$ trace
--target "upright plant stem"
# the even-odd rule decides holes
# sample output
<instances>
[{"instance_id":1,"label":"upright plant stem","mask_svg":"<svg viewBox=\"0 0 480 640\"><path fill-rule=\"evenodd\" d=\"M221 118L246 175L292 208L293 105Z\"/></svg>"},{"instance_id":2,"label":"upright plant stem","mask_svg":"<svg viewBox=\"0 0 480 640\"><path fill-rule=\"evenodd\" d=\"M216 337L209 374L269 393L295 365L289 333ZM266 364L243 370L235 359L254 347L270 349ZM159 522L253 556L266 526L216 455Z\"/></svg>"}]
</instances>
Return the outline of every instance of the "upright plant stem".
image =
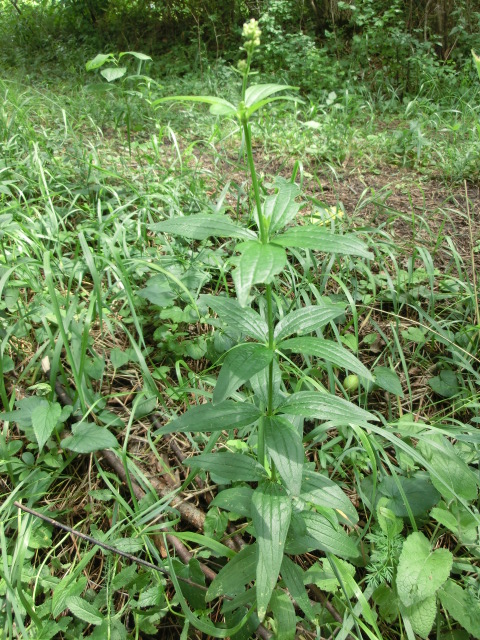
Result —
<instances>
[{"instance_id":1,"label":"upright plant stem","mask_svg":"<svg viewBox=\"0 0 480 640\"><path fill-rule=\"evenodd\" d=\"M247 118L245 117L242 122L247 152L248 165L252 181L257 215L256 220L260 234L260 239L263 244L267 244L269 240L268 228L267 221L262 213L260 194L258 181L256 173L252 150L251 133ZM274 328L272 288L270 284L266 284L266 290L265 292L267 307L268 343L269 348L273 350L274 346ZM266 463L265 456L265 440L263 420L260 420L258 431L258 442L257 446L258 460L265 468ZM269 365L268 376L267 416L273 415L273 358Z\"/></svg>"},{"instance_id":2,"label":"upright plant stem","mask_svg":"<svg viewBox=\"0 0 480 640\"><path fill-rule=\"evenodd\" d=\"M248 164L253 186L257 216L256 214L256 220L260 233L260 239L265 245L268 241L268 231L266 221L262 215L260 195L259 186L254 163L250 129L246 116L242 121L243 128L247 153Z\"/></svg>"}]
</instances>

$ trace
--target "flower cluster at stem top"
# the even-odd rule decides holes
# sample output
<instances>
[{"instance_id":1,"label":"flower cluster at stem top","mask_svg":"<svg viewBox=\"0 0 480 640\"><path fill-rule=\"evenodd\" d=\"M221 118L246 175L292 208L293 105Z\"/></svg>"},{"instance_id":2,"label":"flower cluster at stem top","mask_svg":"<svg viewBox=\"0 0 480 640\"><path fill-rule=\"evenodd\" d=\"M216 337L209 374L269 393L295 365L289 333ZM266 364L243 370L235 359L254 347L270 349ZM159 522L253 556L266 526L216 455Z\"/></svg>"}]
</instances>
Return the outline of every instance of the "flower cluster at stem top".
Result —
<instances>
[{"instance_id":1,"label":"flower cluster at stem top","mask_svg":"<svg viewBox=\"0 0 480 640\"><path fill-rule=\"evenodd\" d=\"M254 19L252 19L244 24L243 27L242 35L245 41L243 47L247 52L249 54L253 53L253 51L256 47L260 46L260 40L261 30L259 29L258 22Z\"/></svg>"}]
</instances>

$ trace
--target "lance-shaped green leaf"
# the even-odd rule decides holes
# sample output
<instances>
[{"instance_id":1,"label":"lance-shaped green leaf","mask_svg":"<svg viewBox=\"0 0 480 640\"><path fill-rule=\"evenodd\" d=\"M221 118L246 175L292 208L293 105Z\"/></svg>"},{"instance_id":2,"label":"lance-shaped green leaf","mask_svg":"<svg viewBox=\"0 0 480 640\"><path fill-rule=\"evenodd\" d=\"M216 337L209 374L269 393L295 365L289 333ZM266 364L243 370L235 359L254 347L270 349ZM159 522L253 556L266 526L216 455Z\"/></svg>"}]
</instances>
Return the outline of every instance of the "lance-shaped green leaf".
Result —
<instances>
[{"instance_id":1,"label":"lance-shaped green leaf","mask_svg":"<svg viewBox=\"0 0 480 640\"><path fill-rule=\"evenodd\" d=\"M192 407L186 412L155 432L156 436L172 433L191 432L209 432L234 429L244 427L253 423L260 417L261 413L259 409L254 405L246 402L237 402L229 400L215 405L210 403L199 405Z\"/></svg>"},{"instance_id":2,"label":"lance-shaped green leaf","mask_svg":"<svg viewBox=\"0 0 480 640\"><path fill-rule=\"evenodd\" d=\"M299 495L302 482L302 473L304 458L304 452L301 438L299 433L288 420L279 416L272 417L264 417L265 441L268 451L282 479L284 484L292 495L297 496Z\"/></svg>"},{"instance_id":3,"label":"lance-shaped green leaf","mask_svg":"<svg viewBox=\"0 0 480 640\"><path fill-rule=\"evenodd\" d=\"M278 588L273 591L271 598L270 605L277 631L275 635L276 640L295 640L296 624L296 618L295 609L289 595L280 589Z\"/></svg>"},{"instance_id":4,"label":"lance-shaped green leaf","mask_svg":"<svg viewBox=\"0 0 480 640\"><path fill-rule=\"evenodd\" d=\"M231 394L258 372L268 366L273 357L274 352L265 345L257 343L244 343L230 350L225 359L218 377L213 396L213 403L221 403Z\"/></svg>"},{"instance_id":5,"label":"lance-shaped green leaf","mask_svg":"<svg viewBox=\"0 0 480 640\"><path fill-rule=\"evenodd\" d=\"M246 110L245 115L248 121L251 115L264 106L275 101L292 101L298 103L304 103L304 101L298 97L288 96L272 96L274 97L267 98L256 103Z\"/></svg>"},{"instance_id":6,"label":"lance-shaped green leaf","mask_svg":"<svg viewBox=\"0 0 480 640\"><path fill-rule=\"evenodd\" d=\"M72 613L81 620L94 625L100 625L103 620L103 616L95 606L78 596L72 596L67 599L66 604Z\"/></svg>"},{"instance_id":7,"label":"lance-shaped green leaf","mask_svg":"<svg viewBox=\"0 0 480 640\"><path fill-rule=\"evenodd\" d=\"M278 412L293 415L298 415L310 418L316 418L330 422L334 425L348 425L349 423L364 424L370 421L378 421L377 417L350 402L326 392L307 391L305 392L298 392L288 397L286 401L279 406Z\"/></svg>"},{"instance_id":8,"label":"lance-shaped green leaf","mask_svg":"<svg viewBox=\"0 0 480 640\"><path fill-rule=\"evenodd\" d=\"M403 604L408 607L435 594L448 578L451 570L453 559L451 552L446 549L437 549L432 552L429 540L420 532L411 533L403 544L398 566L396 581L398 595Z\"/></svg>"},{"instance_id":9,"label":"lance-shaped green leaf","mask_svg":"<svg viewBox=\"0 0 480 640\"><path fill-rule=\"evenodd\" d=\"M315 541L315 548L332 553L343 558L354 558L359 556L358 548L355 543L339 525L334 526L331 521L321 514L313 511L305 511L301 514L306 527L308 537Z\"/></svg>"},{"instance_id":10,"label":"lance-shaped green leaf","mask_svg":"<svg viewBox=\"0 0 480 640\"><path fill-rule=\"evenodd\" d=\"M286 85L270 84L256 84L248 87L245 93L245 106L248 108L253 106L257 103L281 91L296 89L296 87Z\"/></svg>"},{"instance_id":11,"label":"lance-shaped green leaf","mask_svg":"<svg viewBox=\"0 0 480 640\"><path fill-rule=\"evenodd\" d=\"M249 307L243 307L234 299L211 295L205 295L201 297L208 305L219 317L221 321L245 334L265 343L268 339L268 325L258 313Z\"/></svg>"},{"instance_id":12,"label":"lance-shaped green leaf","mask_svg":"<svg viewBox=\"0 0 480 640\"><path fill-rule=\"evenodd\" d=\"M274 233L278 230L283 228L288 223L295 218L301 205L294 200L299 195L300 191L299 187L294 183L286 183L280 185L276 193L266 198L264 205L264 216L269 222L269 229L270 233Z\"/></svg>"},{"instance_id":13,"label":"lance-shaped green leaf","mask_svg":"<svg viewBox=\"0 0 480 640\"><path fill-rule=\"evenodd\" d=\"M315 249L324 252L359 256L371 259L373 255L362 241L350 234L346 235L335 234L328 230L320 228L316 225L303 225L294 227L275 237L272 241L285 247L294 248Z\"/></svg>"},{"instance_id":14,"label":"lance-shaped green leaf","mask_svg":"<svg viewBox=\"0 0 480 640\"><path fill-rule=\"evenodd\" d=\"M254 232L239 226L232 222L227 216L220 214L196 214L188 216L179 216L148 226L151 230L196 240L203 240L209 237L221 237L230 238L251 239L257 237Z\"/></svg>"},{"instance_id":15,"label":"lance-shaped green leaf","mask_svg":"<svg viewBox=\"0 0 480 640\"><path fill-rule=\"evenodd\" d=\"M304 573L300 566L294 563L288 556L284 556L282 563L281 570L282 577L291 596L294 599L310 621L313 621L315 617L315 612L313 608L304 585Z\"/></svg>"},{"instance_id":16,"label":"lance-shaped green leaf","mask_svg":"<svg viewBox=\"0 0 480 640\"><path fill-rule=\"evenodd\" d=\"M242 253L238 260L237 267L233 273L233 278L236 286L238 302L245 307L251 286L255 284L267 284L271 282L275 275L281 272L284 268L286 264L286 251L281 247L268 243L265 244L249 240L236 248Z\"/></svg>"},{"instance_id":17,"label":"lance-shaped green leaf","mask_svg":"<svg viewBox=\"0 0 480 640\"><path fill-rule=\"evenodd\" d=\"M164 102L197 102L211 105L210 109L212 113L219 115L237 115L237 107L228 101L224 99L213 96L170 96L168 97L161 98L152 102L152 106L155 107Z\"/></svg>"},{"instance_id":18,"label":"lance-shaped green leaf","mask_svg":"<svg viewBox=\"0 0 480 640\"><path fill-rule=\"evenodd\" d=\"M226 596L235 596L243 591L244 585L252 581L256 575L257 553L256 543L245 547L221 569L209 587L206 596L206 601L209 602L218 597Z\"/></svg>"},{"instance_id":19,"label":"lance-shaped green leaf","mask_svg":"<svg viewBox=\"0 0 480 640\"><path fill-rule=\"evenodd\" d=\"M284 341L278 346L282 351L286 349L306 356L312 356L317 357L336 366L350 371L370 380L374 379L370 372L352 353L337 343L322 338L312 337L299 337L290 339Z\"/></svg>"},{"instance_id":20,"label":"lance-shaped green leaf","mask_svg":"<svg viewBox=\"0 0 480 640\"><path fill-rule=\"evenodd\" d=\"M184 464L188 466L201 469L212 473L225 480L236 481L259 481L266 476L265 468L249 456L236 453L226 452L219 452L217 453L207 453L196 455L184 460Z\"/></svg>"},{"instance_id":21,"label":"lance-shaped green leaf","mask_svg":"<svg viewBox=\"0 0 480 640\"><path fill-rule=\"evenodd\" d=\"M289 528L292 508L290 499L282 486L269 481L258 486L252 498L252 516L258 548L256 577L257 601L257 611L260 622L264 619L273 590L276 585L282 562L286 536Z\"/></svg>"},{"instance_id":22,"label":"lance-shaped green leaf","mask_svg":"<svg viewBox=\"0 0 480 640\"><path fill-rule=\"evenodd\" d=\"M308 333L321 328L330 321L344 313L344 305L340 303L335 304L322 301L322 303L316 305L303 307L290 313L279 321L275 327L274 336L277 342L279 342L293 333Z\"/></svg>"},{"instance_id":23,"label":"lance-shaped green leaf","mask_svg":"<svg viewBox=\"0 0 480 640\"><path fill-rule=\"evenodd\" d=\"M339 486L334 481L327 477L315 472L304 468L303 471L303 479L301 487L300 498L305 501L321 507L332 508L346 520L352 524L358 523L358 515L355 508L349 499Z\"/></svg>"}]
</instances>

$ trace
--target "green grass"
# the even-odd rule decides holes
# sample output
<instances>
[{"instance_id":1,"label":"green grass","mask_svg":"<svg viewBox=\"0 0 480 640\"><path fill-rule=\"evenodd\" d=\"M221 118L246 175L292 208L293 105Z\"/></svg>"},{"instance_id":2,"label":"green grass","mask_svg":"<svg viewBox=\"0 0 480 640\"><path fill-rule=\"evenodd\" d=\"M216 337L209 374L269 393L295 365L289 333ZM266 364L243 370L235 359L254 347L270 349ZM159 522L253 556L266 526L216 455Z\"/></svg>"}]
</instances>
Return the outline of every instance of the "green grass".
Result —
<instances>
[{"instance_id":1,"label":"green grass","mask_svg":"<svg viewBox=\"0 0 480 640\"><path fill-rule=\"evenodd\" d=\"M1 504L0 511L0 638L140 638L159 633L168 637L202 637L184 616L179 595L163 575L109 553L15 508L15 499L76 529L205 587L201 563L218 572L230 552L231 526L251 542L250 520L207 507L222 481L183 465L182 457L220 447L254 454L257 436L240 429L236 440L223 434L173 433L173 444L157 434L160 425L212 397L220 359L237 338L212 323L202 293L235 295L232 279L232 243L218 240L190 242L151 230L160 220L225 209L235 219L248 220L253 205L236 123L213 118L197 105L174 104L154 110L141 96L129 96L129 136L125 95L92 92L90 76L60 73L47 85L45 76L29 86L12 73L0 80L0 396L4 411L0 439ZM431 544L453 552L455 582L463 588L461 599L478 609L478 495L474 473L478 473L479 342L478 289L474 276L478 254L479 93L476 88L457 89L437 101L426 93L404 102L370 93L361 85L315 100L270 107L253 122L254 152L263 193L269 193L275 174L289 179L295 170L306 194L305 217L335 206L345 211L331 223L341 233L352 232L369 244L374 260L294 249L286 269L277 278L273 303L278 317L327 296L346 303L345 315L325 328L324 335L351 350L377 377L376 387L361 377L357 389L345 388L346 372L314 357L288 353L281 372L283 388L296 392L326 389L379 416L381 424L366 432L307 420L304 441L309 462L341 484L356 505L361 519L351 535L361 541L365 560L347 567L313 556L298 557L298 567L321 571L309 592L313 601L315 623L296 609L303 636L339 634L361 637L367 623L370 637L414 638L387 606L401 546L412 532L422 531ZM166 77L150 97L214 93L233 100L232 71L223 68L199 76ZM117 469L83 443L81 452L61 447L61 440L81 420L113 433L120 444ZM469 626L451 611L446 593L437 600L439 633L466 628L471 637L480 637L478 618ZM47 403L57 423L42 445L33 411L46 411ZM180 504L194 504L207 514L203 532L187 521ZM205 621L201 589L182 583L184 597ZM209 617L230 627L238 623L225 598ZM185 544L174 552L162 535L164 525ZM72 401L71 411L61 407L57 379ZM255 394L254 384L235 393L236 400ZM389 500L382 520L375 494ZM179 558L187 550L195 556L186 567ZM264 621L273 630L279 612ZM464 180L471 203L466 207ZM384 524L391 513L396 524Z\"/></svg>"}]
</instances>

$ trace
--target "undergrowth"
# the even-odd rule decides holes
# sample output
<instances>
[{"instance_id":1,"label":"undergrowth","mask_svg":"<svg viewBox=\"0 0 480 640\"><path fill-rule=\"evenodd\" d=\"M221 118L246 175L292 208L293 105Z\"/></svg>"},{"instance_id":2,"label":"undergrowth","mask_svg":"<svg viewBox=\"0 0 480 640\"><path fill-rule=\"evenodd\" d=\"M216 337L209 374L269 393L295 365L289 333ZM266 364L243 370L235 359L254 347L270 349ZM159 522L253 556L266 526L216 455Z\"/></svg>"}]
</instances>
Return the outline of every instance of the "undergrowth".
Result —
<instances>
[{"instance_id":1,"label":"undergrowth","mask_svg":"<svg viewBox=\"0 0 480 640\"><path fill-rule=\"evenodd\" d=\"M117 56L97 56L88 66L98 77L79 88L61 77L53 92L40 82L32 89L14 79L0 81L0 363L2 504L0 508L0 635L5 638L61 638L213 637L344 638L480 638L478 471L479 344L478 251L478 103L475 90L456 91L433 103L426 90L410 100L374 95L359 85L327 92L314 100L264 77L249 85L259 32L256 23L247 23L241 69L205 70L203 76L154 82L147 56Z\"/></svg>"}]
</instances>

